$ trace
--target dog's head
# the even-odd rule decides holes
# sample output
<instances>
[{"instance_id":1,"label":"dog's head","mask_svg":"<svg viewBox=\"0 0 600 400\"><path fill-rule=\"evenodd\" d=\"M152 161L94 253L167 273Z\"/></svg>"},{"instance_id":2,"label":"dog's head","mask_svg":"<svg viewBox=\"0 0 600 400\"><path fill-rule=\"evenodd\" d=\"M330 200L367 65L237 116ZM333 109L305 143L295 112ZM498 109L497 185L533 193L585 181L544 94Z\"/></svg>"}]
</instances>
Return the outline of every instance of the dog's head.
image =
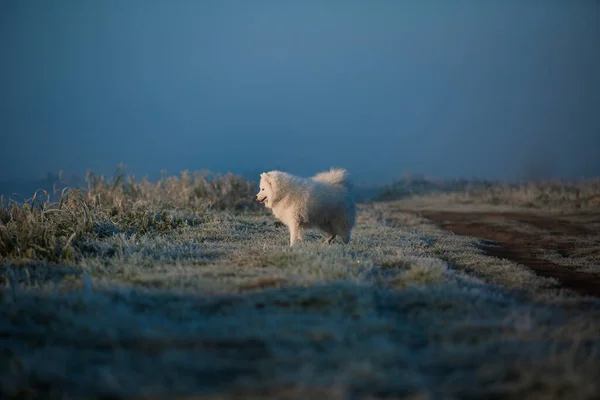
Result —
<instances>
[{"instance_id":1,"label":"dog's head","mask_svg":"<svg viewBox=\"0 0 600 400\"><path fill-rule=\"evenodd\" d=\"M274 181L273 177L268 174L270 173L263 173L259 176L261 177L259 187L259 191L256 196L256 200L262 203L264 203L267 208L272 208L272 203L274 192Z\"/></svg>"}]
</instances>

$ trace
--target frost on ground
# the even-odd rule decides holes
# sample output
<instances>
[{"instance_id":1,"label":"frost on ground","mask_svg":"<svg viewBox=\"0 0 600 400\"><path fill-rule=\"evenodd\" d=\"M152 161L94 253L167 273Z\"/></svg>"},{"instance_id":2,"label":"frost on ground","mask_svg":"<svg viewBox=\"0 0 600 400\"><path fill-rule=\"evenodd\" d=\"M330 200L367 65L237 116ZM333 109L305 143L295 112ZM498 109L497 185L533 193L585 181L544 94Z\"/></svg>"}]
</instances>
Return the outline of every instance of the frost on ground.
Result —
<instances>
[{"instance_id":1,"label":"frost on ground","mask_svg":"<svg viewBox=\"0 0 600 400\"><path fill-rule=\"evenodd\" d=\"M15 246L0 269L0 395L9 398L115 397L136 398L178 397L239 398L273 396L293 398L403 397L426 398L594 398L600 389L600 301L557 290L553 280L540 277L512 262L485 256L477 239L452 235L411 214L396 212L389 204L361 205L351 245L325 245L318 233L308 234L305 242L289 249L286 229L261 212L234 214L224 211L171 211L135 226L108 218L80 231L68 244L76 256L59 258L52 265L42 260L43 249L20 253Z\"/></svg>"}]
</instances>

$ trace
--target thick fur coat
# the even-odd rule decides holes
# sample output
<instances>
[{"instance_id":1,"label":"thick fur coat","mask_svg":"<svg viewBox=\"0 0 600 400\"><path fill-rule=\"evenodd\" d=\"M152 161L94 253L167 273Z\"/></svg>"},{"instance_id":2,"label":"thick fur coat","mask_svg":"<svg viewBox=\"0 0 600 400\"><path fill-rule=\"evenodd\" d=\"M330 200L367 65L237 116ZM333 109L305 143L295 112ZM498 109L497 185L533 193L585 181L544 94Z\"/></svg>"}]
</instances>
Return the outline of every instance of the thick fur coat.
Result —
<instances>
[{"instance_id":1,"label":"thick fur coat","mask_svg":"<svg viewBox=\"0 0 600 400\"><path fill-rule=\"evenodd\" d=\"M272 210L274 216L287 226L290 232L290 246L303 239L303 228L318 228L329 235L325 242L330 243L338 236L345 244L350 241L351 231L355 223L356 208L351 184L349 180L347 171L342 169L333 169L316 175L311 178L303 178L279 171L272 171L261 174L260 187L256 199Z\"/></svg>"}]
</instances>

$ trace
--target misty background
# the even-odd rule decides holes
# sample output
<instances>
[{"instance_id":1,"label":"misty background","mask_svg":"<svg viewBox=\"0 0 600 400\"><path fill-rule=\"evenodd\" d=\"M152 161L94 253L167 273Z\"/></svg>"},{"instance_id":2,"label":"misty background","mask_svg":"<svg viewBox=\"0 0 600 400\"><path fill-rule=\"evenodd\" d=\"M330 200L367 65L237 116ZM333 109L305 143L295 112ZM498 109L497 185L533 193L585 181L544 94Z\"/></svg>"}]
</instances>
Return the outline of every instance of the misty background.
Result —
<instances>
[{"instance_id":1,"label":"misty background","mask_svg":"<svg viewBox=\"0 0 600 400\"><path fill-rule=\"evenodd\" d=\"M110 176L119 162L125 162L128 173L156 178L163 169L174 175L185 169L240 173L249 176L276 168L305 176L333 166L346 167L358 182L386 183L408 172L440 178L516 179L528 176L578 178L600 176L600 4L596 1L247 1L115 1L4 1L0 2L0 180L33 179L62 169L83 176L87 169Z\"/></svg>"}]
</instances>

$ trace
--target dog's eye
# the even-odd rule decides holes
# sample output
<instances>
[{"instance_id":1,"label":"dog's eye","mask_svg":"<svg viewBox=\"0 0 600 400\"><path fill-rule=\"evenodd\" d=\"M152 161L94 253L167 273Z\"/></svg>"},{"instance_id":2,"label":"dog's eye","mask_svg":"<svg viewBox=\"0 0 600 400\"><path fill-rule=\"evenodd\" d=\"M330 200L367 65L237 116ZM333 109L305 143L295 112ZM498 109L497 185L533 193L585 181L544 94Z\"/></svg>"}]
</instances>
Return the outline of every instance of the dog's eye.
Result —
<instances>
[{"instance_id":1,"label":"dog's eye","mask_svg":"<svg viewBox=\"0 0 600 400\"><path fill-rule=\"evenodd\" d=\"M262 191L266 190L264 189L264 188L260 190Z\"/></svg>"}]
</instances>

